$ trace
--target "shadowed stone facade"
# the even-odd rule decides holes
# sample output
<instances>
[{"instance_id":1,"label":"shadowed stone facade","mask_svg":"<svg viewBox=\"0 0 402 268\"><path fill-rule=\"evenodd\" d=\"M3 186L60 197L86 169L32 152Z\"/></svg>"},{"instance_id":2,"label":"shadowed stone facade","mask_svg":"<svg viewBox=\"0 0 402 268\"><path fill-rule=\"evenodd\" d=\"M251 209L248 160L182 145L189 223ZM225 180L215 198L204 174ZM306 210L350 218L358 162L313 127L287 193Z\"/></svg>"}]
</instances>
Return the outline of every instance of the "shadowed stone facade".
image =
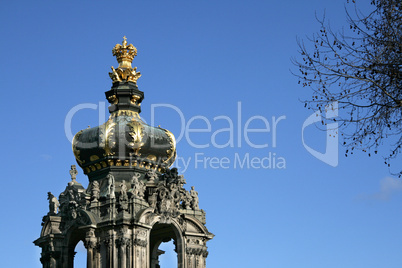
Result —
<instances>
[{"instance_id":1,"label":"shadowed stone facade","mask_svg":"<svg viewBox=\"0 0 402 268\"><path fill-rule=\"evenodd\" d=\"M87 268L159 268L158 256L164 252L157 249L160 244L173 239L179 268L197 268L206 267L207 248L206 242L214 237L205 226L205 212L198 206L198 194L193 187L189 192L183 187L186 182L183 176L179 175L176 168L169 168L176 156L176 146L173 134L163 128L154 128L145 124L139 117L141 101L145 98L143 92L139 91L136 82L140 75L130 64L138 50L124 40L122 45L116 45L113 51L119 62L119 67L109 74L113 81L112 89L105 94L111 105L109 109L111 114L108 121L101 126L83 130L77 133L73 142L73 151L78 163L90 180L87 190L77 180L77 171L74 164L70 169L71 181L57 199L52 193L48 193L49 213L43 217L41 236L33 243L42 248L41 259L44 268L70 268L74 266L74 250L78 242L82 240L87 251Z\"/></svg>"}]
</instances>

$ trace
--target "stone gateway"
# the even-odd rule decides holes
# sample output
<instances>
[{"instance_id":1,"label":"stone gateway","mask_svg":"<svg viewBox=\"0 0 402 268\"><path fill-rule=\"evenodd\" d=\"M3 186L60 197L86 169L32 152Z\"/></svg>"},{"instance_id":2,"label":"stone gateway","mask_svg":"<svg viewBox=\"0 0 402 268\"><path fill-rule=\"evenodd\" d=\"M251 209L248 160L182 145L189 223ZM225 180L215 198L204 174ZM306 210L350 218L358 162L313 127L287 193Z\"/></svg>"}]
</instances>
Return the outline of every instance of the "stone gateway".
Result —
<instances>
[{"instance_id":1,"label":"stone gateway","mask_svg":"<svg viewBox=\"0 0 402 268\"><path fill-rule=\"evenodd\" d=\"M120 65L109 74L113 82L112 88L105 93L109 104L110 117L103 125L79 131L73 138L73 152L78 164L90 180L87 190L78 182L76 165L70 167L71 180L58 198L48 192L49 213L43 217L41 235L34 243L42 249L40 260L44 268L74 268L74 251L78 242L82 241L87 251L87 268L159 268L158 256L164 252L158 249L161 243L173 240L177 257L177 268L205 268L208 254L206 242L214 237L206 228L205 213L198 205L198 195L193 186L189 192L183 187L186 182L183 176L178 174L177 169L171 167L176 157L176 143L172 132L162 128L149 126L142 121L139 115L144 94L137 86L137 79L142 75L131 64L138 50L124 38L124 42L113 47L113 53Z\"/></svg>"}]
</instances>

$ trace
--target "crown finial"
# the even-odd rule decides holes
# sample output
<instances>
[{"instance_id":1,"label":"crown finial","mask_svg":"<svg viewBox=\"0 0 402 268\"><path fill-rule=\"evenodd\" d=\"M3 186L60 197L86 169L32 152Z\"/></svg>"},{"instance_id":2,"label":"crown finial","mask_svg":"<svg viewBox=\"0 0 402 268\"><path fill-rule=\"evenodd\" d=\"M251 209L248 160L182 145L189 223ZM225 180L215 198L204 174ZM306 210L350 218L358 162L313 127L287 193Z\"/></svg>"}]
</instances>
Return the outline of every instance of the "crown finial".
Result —
<instances>
[{"instance_id":1,"label":"crown finial","mask_svg":"<svg viewBox=\"0 0 402 268\"><path fill-rule=\"evenodd\" d=\"M119 64L118 68L116 69L112 66L112 72L109 73L110 78L115 82L120 81L130 81L136 83L137 79L141 76L140 72L136 72L136 67L132 68L131 64L134 58L137 54L137 49L131 44L127 45L127 39L124 35L122 45L116 44L112 51L113 55L117 57L116 58Z\"/></svg>"}]
</instances>

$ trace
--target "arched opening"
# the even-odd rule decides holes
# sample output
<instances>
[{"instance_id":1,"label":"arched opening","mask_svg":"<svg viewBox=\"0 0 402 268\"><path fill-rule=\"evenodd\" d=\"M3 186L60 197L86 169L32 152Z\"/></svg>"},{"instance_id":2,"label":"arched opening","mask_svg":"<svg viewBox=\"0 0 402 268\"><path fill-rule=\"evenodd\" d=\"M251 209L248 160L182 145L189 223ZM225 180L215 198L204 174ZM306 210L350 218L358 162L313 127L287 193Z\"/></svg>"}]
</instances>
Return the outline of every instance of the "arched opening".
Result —
<instances>
[{"instance_id":1,"label":"arched opening","mask_svg":"<svg viewBox=\"0 0 402 268\"><path fill-rule=\"evenodd\" d=\"M73 267L77 268L86 267L87 261L87 251L82 241L79 241L75 247L74 251L75 253L73 264Z\"/></svg>"},{"instance_id":2,"label":"arched opening","mask_svg":"<svg viewBox=\"0 0 402 268\"><path fill-rule=\"evenodd\" d=\"M156 223L153 227L151 231L150 238L150 268L174 268L181 267L182 260L181 262L182 257L180 253L180 247L181 243L179 238L173 225L169 224L162 224Z\"/></svg>"},{"instance_id":3,"label":"arched opening","mask_svg":"<svg viewBox=\"0 0 402 268\"><path fill-rule=\"evenodd\" d=\"M76 229L72 231L67 236L67 246L65 249L65 256L68 258L63 260L63 262L66 262L65 267L71 268L75 268L86 267L87 253L87 251L82 240L85 239L85 232L82 230Z\"/></svg>"},{"instance_id":4,"label":"arched opening","mask_svg":"<svg viewBox=\"0 0 402 268\"><path fill-rule=\"evenodd\" d=\"M174 242L175 241L171 240L168 242L162 242L158 248L158 250L165 252L159 256L159 264L161 268L177 268L177 262L178 264L177 255L175 248Z\"/></svg>"}]
</instances>

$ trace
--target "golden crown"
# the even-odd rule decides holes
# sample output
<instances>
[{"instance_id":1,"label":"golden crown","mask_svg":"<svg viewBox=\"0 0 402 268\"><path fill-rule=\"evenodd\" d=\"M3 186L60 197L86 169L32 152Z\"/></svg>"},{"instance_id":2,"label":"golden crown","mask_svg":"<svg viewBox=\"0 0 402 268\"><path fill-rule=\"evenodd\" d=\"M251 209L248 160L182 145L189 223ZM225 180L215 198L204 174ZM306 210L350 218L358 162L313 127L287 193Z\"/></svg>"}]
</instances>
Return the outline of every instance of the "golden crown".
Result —
<instances>
[{"instance_id":1,"label":"golden crown","mask_svg":"<svg viewBox=\"0 0 402 268\"><path fill-rule=\"evenodd\" d=\"M112 65L112 72L108 73L113 82L127 81L136 83L138 78L141 76L141 73L136 71L137 69L136 67L132 68L131 64L134 58L137 54L137 49L131 44L127 45L126 37L124 35L122 45L116 44L112 51L114 57L115 55L119 64L116 70Z\"/></svg>"},{"instance_id":2,"label":"golden crown","mask_svg":"<svg viewBox=\"0 0 402 268\"><path fill-rule=\"evenodd\" d=\"M126 37L124 35L122 45L118 44L116 44L112 51L114 57L115 55L119 64L119 67L124 68L132 68L131 64L134 58L137 54L137 49L131 44L127 45Z\"/></svg>"}]
</instances>

